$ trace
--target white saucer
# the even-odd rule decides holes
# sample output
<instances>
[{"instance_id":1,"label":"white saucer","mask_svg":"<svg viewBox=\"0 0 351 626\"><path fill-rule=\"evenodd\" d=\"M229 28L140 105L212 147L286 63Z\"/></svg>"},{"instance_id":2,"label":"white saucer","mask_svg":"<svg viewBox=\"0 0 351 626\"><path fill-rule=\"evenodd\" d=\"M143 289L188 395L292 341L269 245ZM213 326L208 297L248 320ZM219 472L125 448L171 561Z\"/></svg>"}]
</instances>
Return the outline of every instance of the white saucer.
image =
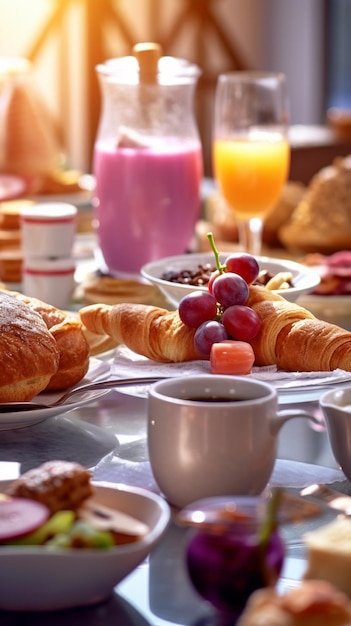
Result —
<instances>
[{"instance_id":1,"label":"white saucer","mask_svg":"<svg viewBox=\"0 0 351 626\"><path fill-rule=\"evenodd\" d=\"M80 395L79 400L68 401L62 406L20 412L4 413L0 413L0 431L22 428L47 420L48 418L62 414L84 405L106 394L110 390L97 390L95 391L88 391ZM108 363L95 358L91 358L88 372L84 379L80 381L79 386L90 383L102 378L108 378L110 368ZM53 402L63 394L61 393L50 393L48 392L39 394L33 401L44 404Z\"/></svg>"}]
</instances>

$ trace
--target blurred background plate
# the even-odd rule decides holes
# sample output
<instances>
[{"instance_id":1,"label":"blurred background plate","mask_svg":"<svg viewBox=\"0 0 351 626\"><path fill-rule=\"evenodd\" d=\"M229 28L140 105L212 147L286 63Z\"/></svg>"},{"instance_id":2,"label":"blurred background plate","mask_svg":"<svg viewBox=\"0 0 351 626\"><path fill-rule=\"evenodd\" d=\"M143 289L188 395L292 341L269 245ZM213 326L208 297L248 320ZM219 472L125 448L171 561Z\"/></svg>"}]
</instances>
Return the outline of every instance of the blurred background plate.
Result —
<instances>
[{"instance_id":1,"label":"blurred background plate","mask_svg":"<svg viewBox=\"0 0 351 626\"><path fill-rule=\"evenodd\" d=\"M297 303L310 311L318 318L351 331L351 295L333 296L332 295L324 296L306 294L300 297L299 296Z\"/></svg>"}]
</instances>

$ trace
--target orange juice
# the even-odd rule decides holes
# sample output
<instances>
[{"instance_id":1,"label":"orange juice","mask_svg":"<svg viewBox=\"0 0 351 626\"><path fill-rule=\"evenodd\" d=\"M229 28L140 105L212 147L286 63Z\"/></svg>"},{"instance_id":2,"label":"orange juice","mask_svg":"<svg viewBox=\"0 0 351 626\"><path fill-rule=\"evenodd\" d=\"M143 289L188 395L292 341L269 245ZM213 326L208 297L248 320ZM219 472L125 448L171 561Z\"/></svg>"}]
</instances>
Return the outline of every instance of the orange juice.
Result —
<instances>
[{"instance_id":1,"label":"orange juice","mask_svg":"<svg viewBox=\"0 0 351 626\"><path fill-rule=\"evenodd\" d=\"M254 140L244 139L217 139L214 143L213 154L215 175L222 193L228 204L232 207L239 218L246 219L253 217L264 217L274 206L280 195L287 178L290 159L290 149L287 141L279 136L272 141L266 138Z\"/></svg>"}]
</instances>

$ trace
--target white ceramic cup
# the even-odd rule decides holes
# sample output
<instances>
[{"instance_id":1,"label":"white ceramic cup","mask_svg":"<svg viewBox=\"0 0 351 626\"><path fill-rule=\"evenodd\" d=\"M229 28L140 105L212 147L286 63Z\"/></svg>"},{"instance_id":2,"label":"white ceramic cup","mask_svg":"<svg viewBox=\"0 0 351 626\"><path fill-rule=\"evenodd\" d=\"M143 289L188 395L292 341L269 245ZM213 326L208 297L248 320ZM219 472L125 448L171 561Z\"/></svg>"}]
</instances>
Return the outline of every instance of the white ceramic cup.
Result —
<instances>
[{"instance_id":1,"label":"white ceramic cup","mask_svg":"<svg viewBox=\"0 0 351 626\"><path fill-rule=\"evenodd\" d=\"M269 481L276 460L277 436L284 423L295 417L302 417L317 421L315 417L297 408L290 410L278 410L277 391L270 385L252 378L220 375L195 375L184 378L178 377L157 382L149 389L148 406L148 449L151 468L159 488L171 504L182 507L198 499L214 496L237 495L256 495L262 493Z\"/></svg>"},{"instance_id":2,"label":"white ceramic cup","mask_svg":"<svg viewBox=\"0 0 351 626\"><path fill-rule=\"evenodd\" d=\"M26 258L44 258L71 257L76 229L77 209L74 205L60 202L56 202L49 203L35 204L25 207L21 211L20 216L22 235L22 244L23 256Z\"/></svg>"},{"instance_id":3,"label":"white ceramic cup","mask_svg":"<svg viewBox=\"0 0 351 626\"><path fill-rule=\"evenodd\" d=\"M331 448L335 459L348 479L351 480L351 386L332 389L326 392L321 397L319 403L323 413Z\"/></svg>"},{"instance_id":4,"label":"white ceramic cup","mask_svg":"<svg viewBox=\"0 0 351 626\"><path fill-rule=\"evenodd\" d=\"M75 273L75 262L73 258L53 259L30 258L24 260L22 268L22 290L25 295L39 299L53 306L61 309L67 307L71 301L75 285L74 275Z\"/></svg>"}]
</instances>

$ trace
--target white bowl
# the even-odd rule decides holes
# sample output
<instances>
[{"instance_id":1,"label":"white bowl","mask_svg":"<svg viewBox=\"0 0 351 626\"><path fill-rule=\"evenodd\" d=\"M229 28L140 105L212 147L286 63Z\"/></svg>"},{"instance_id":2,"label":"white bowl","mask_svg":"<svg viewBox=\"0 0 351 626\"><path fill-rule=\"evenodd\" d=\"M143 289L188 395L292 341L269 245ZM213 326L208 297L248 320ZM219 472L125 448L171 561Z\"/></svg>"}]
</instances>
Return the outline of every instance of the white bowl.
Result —
<instances>
[{"instance_id":1,"label":"white bowl","mask_svg":"<svg viewBox=\"0 0 351 626\"><path fill-rule=\"evenodd\" d=\"M164 533L170 520L170 509L164 499L154 493L135 487L105 483L94 483L96 500L107 506L120 510L135 517L149 526L150 530L141 540L106 550L88 549L50 549L38 546L7 546L0 546L0 610L35 611L59 610L93 604L107 598L112 592L115 586L130 573L145 559Z\"/></svg>"},{"instance_id":2,"label":"white bowl","mask_svg":"<svg viewBox=\"0 0 351 626\"><path fill-rule=\"evenodd\" d=\"M175 308L177 308L180 301L184 295L193 291L201 291L206 290L206 287L198 287L191 285L187 285L174 283L160 279L164 272L171 271L179 272L186 269L195 270L201 265L209 263L215 267L215 260L212 252L204 253L195 253L165 258L148 263L141 268L141 275L149 281L157 286ZM278 290L276 292L292 302L296 301L299 296L310 292L320 283L320 278L317 272L310 268L293 261L260 256L256 257L259 264L260 270L264 269L273 274L286 271L291 272L293 279L294 287L288 289ZM220 253L220 260L223 264L230 253Z\"/></svg>"}]
</instances>

